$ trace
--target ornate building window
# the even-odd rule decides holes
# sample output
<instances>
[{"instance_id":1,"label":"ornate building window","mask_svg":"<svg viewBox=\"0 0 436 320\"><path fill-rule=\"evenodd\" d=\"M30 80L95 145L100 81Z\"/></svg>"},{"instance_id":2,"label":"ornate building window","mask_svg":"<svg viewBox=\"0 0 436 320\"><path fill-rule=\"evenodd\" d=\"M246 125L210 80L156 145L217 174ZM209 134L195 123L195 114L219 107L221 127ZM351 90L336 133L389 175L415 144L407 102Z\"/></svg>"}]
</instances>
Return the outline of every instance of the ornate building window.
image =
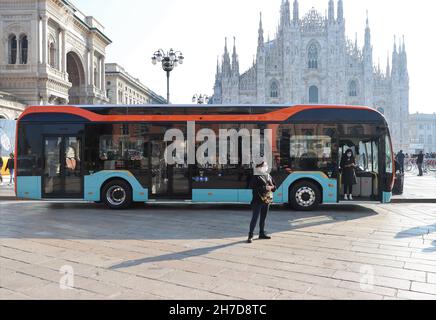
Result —
<instances>
[{"instance_id":1,"label":"ornate building window","mask_svg":"<svg viewBox=\"0 0 436 320\"><path fill-rule=\"evenodd\" d=\"M20 38L20 64L27 64L28 62L28 39L26 35L22 35Z\"/></svg>"},{"instance_id":2,"label":"ornate building window","mask_svg":"<svg viewBox=\"0 0 436 320\"><path fill-rule=\"evenodd\" d=\"M17 48L18 44L17 41L17 37L14 35L10 35L8 39L8 63L11 64L16 64L17 62Z\"/></svg>"},{"instance_id":3,"label":"ornate building window","mask_svg":"<svg viewBox=\"0 0 436 320\"><path fill-rule=\"evenodd\" d=\"M433 141L432 136L433 135L428 135L427 144L431 144L433 143L432 139Z\"/></svg>"},{"instance_id":4,"label":"ornate building window","mask_svg":"<svg viewBox=\"0 0 436 320\"><path fill-rule=\"evenodd\" d=\"M279 96L279 89L278 85L276 81L274 81L271 83L270 90L270 97L273 98L278 98Z\"/></svg>"},{"instance_id":5,"label":"ornate building window","mask_svg":"<svg viewBox=\"0 0 436 320\"><path fill-rule=\"evenodd\" d=\"M94 67L94 87L98 87L98 69L96 64Z\"/></svg>"},{"instance_id":6,"label":"ornate building window","mask_svg":"<svg viewBox=\"0 0 436 320\"><path fill-rule=\"evenodd\" d=\"M313 103L315 104L319 103L319 90L317 86L311 86L309 89L309 103Z\"/></svg>"},{"instance_id":7,"label":"ornate building window","mask_svg":"<svg viewBox=\"0 0 436 320\"><path fill-rule=\"evenodd\" d=\"M318 48L316 44L314 43L313 43L309 46L308 53L308 68L311 69L317 69L318 67Z\"/></svg>"},{"instance_id":8,"label":"ornate building window","mask_svg":"<svg viewBox=\"0 0 436 320\"><path fill-rule=\"evenodd\" d=\"M358 93L357 90L357 85L356 80L355 82L354 80L349 83L349 96L352 97L357 97Z\"/></svg>"},{"instance_id":9,"label":"ornate building window","mask_svg":"<svg viewBox=\"0 0 436 320\"><path fill-rule=\"evenodd\" d=\"M52 42L49 42L49 64L52 68L56 68L57 59L56 58L57 51L56 49L56 45L54 41L50 41Z\"/></svg>"}]
</instances>

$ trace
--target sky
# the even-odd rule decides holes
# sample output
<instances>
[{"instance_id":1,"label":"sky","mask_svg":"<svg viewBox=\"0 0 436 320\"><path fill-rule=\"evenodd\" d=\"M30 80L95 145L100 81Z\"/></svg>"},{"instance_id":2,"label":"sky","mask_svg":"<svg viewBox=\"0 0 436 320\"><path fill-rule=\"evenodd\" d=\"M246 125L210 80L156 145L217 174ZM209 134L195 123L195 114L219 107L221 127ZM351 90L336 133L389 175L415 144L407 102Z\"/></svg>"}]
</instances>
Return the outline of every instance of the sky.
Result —
<instances>
[{"instance_id":1,"label":"sky","mask_svg":"<svg viewBox=\"0 0 436 320\"><path fill-rule=\"evenodd\" d=\"M84 14L93 16L105 26L105 33L113 42L107 49L106 62L116 62L144 84L166 98L166 76L161 67L152 65L151 58L154 52L159 49L169 50L171 48L181 51L185 57L185 63L174 70L171 74L170 90L172 103L191 103L193 94L205 94L212 95L216 69L217 57L222 55L224 50L224 37L228 38L230 51L233 46L233 37L236 37L236 44L241 74L251 66L257 47L257 36L259 21L259 13L261 11L266 40L269 34L273 40L278 25L281 0L110 0L71 0ZM399 39L404 35L408 57L410 84L410 112L432 113L436 111L436 104L432 94L435 89L436 65L436 40L433 34L436 30L436 0L344 0L344 14L346 21L346 35L353 40L357 37L359 46L363 47L366 13L368 11L372 38L374 62L377 66L379 59L382 70L386 69L387 55L392 55L394 35ZM328 0L300 0L300 18L313 7L324 15L328 7Z\"/></svg>"}]
</instances>

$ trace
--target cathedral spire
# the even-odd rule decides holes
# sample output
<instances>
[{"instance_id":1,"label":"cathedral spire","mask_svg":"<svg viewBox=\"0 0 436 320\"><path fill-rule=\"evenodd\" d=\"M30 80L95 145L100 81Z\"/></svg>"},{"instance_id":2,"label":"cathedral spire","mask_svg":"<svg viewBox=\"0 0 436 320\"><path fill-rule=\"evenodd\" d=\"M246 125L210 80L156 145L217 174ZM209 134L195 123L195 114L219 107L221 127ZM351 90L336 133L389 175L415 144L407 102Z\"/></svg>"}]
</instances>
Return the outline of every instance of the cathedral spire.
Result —
<instances>
[{"instance_id":1,"label":"cathedral spire","mask_svg":"<svg viewBox=\"0 0 436 320\"><path fill-rule=\"evenodd\" d=\"M403 34L402 38L403 40L402 46L402 50L405 54L406 49L405 46L405 38Z\"/></svg>"},{"instance_id":2,"label":"cathedral spire","mask_svg":"<svg viewBox=\"0 0 436 320\"><path fill-rule=\"evenodd\" d=\"M299 5L298 0L294 0L293 7L293 22L295 26L298 23L299 19Z\"/></svg>"},{"instance_id":3,"label":"cathedral spire","mask_svg":"<svg viewBox=\"0 0 436 320\"><path fill-rule=\"evenodd\" d=\"M260 18L258 34L258 48L260 48L264 46L264 32L262 24L262 12L260 12Z\"/></svg>"},{"instance_id":4,"label":"cathedral spire","mask_svg":"<svg viewBox=\"0 0 436 320\"><path fill-rule=\"evenodd\" d=\"M290 7L289 0L282 0L281 11L281 15L280 24L281 28L285 27L290 25Z\"/></svg>"},{"instance_id":5,"label":"cathedral spire","mask_svg":"<svg viewBox=\"0 0 436 320\"><path fill-rule=\"evenodd\" d=\"M229 55L227 44L227 36L225 39L225 45L223 59L222 66L222 70L223 76L229 76L231 72L230 56Z\"/></svg>"},{"instance_id":6,"label":"cathedral spire","mask_svg":"<svg viewBox=\"0 0 436 320\"><path fill-rule=\"evenodd\" d=\"M391 70L392 78L395 79L398 73L399 67L398 58L399 56L397 50L397 45L396 36L394 36L394 47L392 55L392 72Z\"/></svg>"},{"instance_id":7,"label":"cathedral spire","mask_svg":"<svg viewBox=\"0 0 436 320\"><path fill-rule=\"evenodd\" d=\"M371 46L371 34L369 24L368 11L368 9L366 13L367 15L366 21L365 36L365 46L366 48L370 48Z\"/></svg>"},{"instance_id":8,"label":"cathedral spire","mask_svg":"<svg viewBox=\"0 0 436 320\"><path fill-rule=\"evenodd\" d=\"M390 61L389 52L388 50L387 58L387 62L386 73L386 77L390 77Z\"/></svg>"},{"instance_id":9,"label":"cathedral spire","mask_svg":"<svg viewBox=\"0 0 436 320\"><path fill-rule=\"evenodd\" d=\"M402 41L400 57L400 62L401 74L402 78L406 81L408 81L409 78L408 73L408 66L407 55L405 45L404 35L403 34Z\"/></svg>"},{"instance_id":10,"label":"cathedral spire","mask_svg":"<svg viewBox=\"0 0 436 320\"><path fill-rule=\"evenodd\" d=\"M217 61L216 72L217 76L220 72L219 60L219 56L217 56Z\"/></svg>"},{"instance_id":11,"label":"cathedral spire","mask_svg":"<svg viewBox=\"0 0 436 320\"><path fill-rule=\"evenodd\" d=\"M233 37L234 38L234 42L232 58L232 73L235 75L239 75L239 64L238 57L236 51L236 39L237 38Z\"/></svg>"},{"instance_id":12,"label":"cathedral spire","mask_svg":"<svg viewBox=\"0 0 436 320\"><path fill-rule=\"evenodd\" d=\"M344 19L343 2L344 1L340 0L338 2L338 8L337 17L338 23L342 23Z\"/></svg>"},{"instance_id":13,"label":"cathedral spire","mask_svg":"<svg viewBox=\"0 0 436 320\"><path fill-rule=\"evenodd\" d=\"M328 19L330 23L333 23L335 19L334 14L334 4L333 0L329 0L328 9Z\"/></svg>"}]
</instances>

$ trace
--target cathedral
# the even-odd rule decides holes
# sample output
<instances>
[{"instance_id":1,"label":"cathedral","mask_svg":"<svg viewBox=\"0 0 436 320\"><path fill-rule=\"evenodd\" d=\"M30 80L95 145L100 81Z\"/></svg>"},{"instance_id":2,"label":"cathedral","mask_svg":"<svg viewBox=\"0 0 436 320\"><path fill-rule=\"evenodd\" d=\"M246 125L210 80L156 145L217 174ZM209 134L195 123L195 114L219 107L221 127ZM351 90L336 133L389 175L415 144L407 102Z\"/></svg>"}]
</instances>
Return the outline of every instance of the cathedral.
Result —
<instances>
[{"instance_id":1,"label":"cathedral","mask_svg":"<svg viewBox=\"0 0 436 320\"><path fill-rule=\"evenodd\" d=\"M280 19L275 39L265 41L261 15L259 24L257 54L252 66L244 73L240 74L238 57L235 43L231 57L226 40L222 62L218 61L213 95L209 103L214 104L332 104L363 105L373 107L385 115L391 128L395 150L408 149L409 141L408 132L409 104L409 81L406 49L404 39L394 39L392 58L388 54L386 71L382 71L380 65L375 66L373 60L373 51L369 21L367 16L365 31L365 42L363 48L346 37L343 1L338 0L336 8L333 0L329 0L326 17L313 8L304 16L300 17L298 0L294 0L291 17L291 6L288 0L283 0L280 11Z\"/></svg>"}]
</instances>

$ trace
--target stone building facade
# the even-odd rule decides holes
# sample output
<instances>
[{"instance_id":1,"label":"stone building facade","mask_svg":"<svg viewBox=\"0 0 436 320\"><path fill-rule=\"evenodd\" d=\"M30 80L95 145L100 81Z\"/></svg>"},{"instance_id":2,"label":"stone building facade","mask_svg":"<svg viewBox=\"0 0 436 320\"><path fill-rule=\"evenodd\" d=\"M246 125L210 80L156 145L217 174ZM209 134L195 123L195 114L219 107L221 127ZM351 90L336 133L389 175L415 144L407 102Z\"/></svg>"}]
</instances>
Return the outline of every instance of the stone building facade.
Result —
<instances>
[{"instance_id":1,"label":"stone building facade","mask_svg":"<svg viewBox=\"0 0 436 320\"><path fill-rule=\"evenodd\" d=\"M95 18L85 15L70 2L66 0L0 0L0 7L0 69L0 89L14 96L26 105L53 104L83 104L104 103L108 102L106 95L105 66L106 47L112 42L104 33L104 28Z\"/></svg>"},{"instance_id":2,"label":"stone building facade","mask_svg":"<svg viewBox=\"0 0 436 320\"><path fill-rule=\"evenodd\" d=\"M25 109L26 105L20 101L14 96L6 92L4 92L0 91L0 120L8 119L9 120L13 120L17 119L24 109Z\"/></svg>"},{"instance_id":3,"label":"stone building facade","mask_svg":"<svg viewBox=\"0 0 436 320\"><path fill-rule=\"evenodd\" d=\"M392 59L388 56L387 69L383 71L374 64L370 25L367 18L365 30L365 40L363 48L358 47L357 41L350 41L345 34L345 19L343 1L339 0L336 6L333 0L329 0L327 16L323 16L313 8L304 16L300 17L298 0L294 0L291 16L291 6L289 0L282 0L279 25L274 39L265 41L261 16L259 25L257 54L252 66L241 74L239 68L238 54L234 43L232 55L229 51L226 40L222 62L218 61L213 96L209 103L216 104L282 104L286 103L293 104L309 103L314 104L333 104L366 105L374 108L385 114L391 127L395 148L407 149L409 142L408 132L409 100L409 80L406 49L404 39L398 43L394 41Z\"/></svg>"},{"instance_id":4,"label":"stone building facade","mask_svg":"<svg viewBox=\"0 0 436 320\"><path fill-rule=\"evenodd\" d=\"M410 148L409 152L413 153L417 153L422 150L426 153L431 153L436 152L436 113L430 114L426 114L416 113L410 115L409 125L411 141Z\"/></svg>"},{"instance_id":5,"label":"stone building facade","mask_svg":"<svg viewBox=\"0 0 436 320\"><path fill-rule=\"evenodd\" d=\"M121 66L115 63L106 64L105 70L106 74L106 81L107 95L110 104L165 104L166 100L154 92L144 85L137 79L132 76Z\"/></svg>"}]
</instances>

